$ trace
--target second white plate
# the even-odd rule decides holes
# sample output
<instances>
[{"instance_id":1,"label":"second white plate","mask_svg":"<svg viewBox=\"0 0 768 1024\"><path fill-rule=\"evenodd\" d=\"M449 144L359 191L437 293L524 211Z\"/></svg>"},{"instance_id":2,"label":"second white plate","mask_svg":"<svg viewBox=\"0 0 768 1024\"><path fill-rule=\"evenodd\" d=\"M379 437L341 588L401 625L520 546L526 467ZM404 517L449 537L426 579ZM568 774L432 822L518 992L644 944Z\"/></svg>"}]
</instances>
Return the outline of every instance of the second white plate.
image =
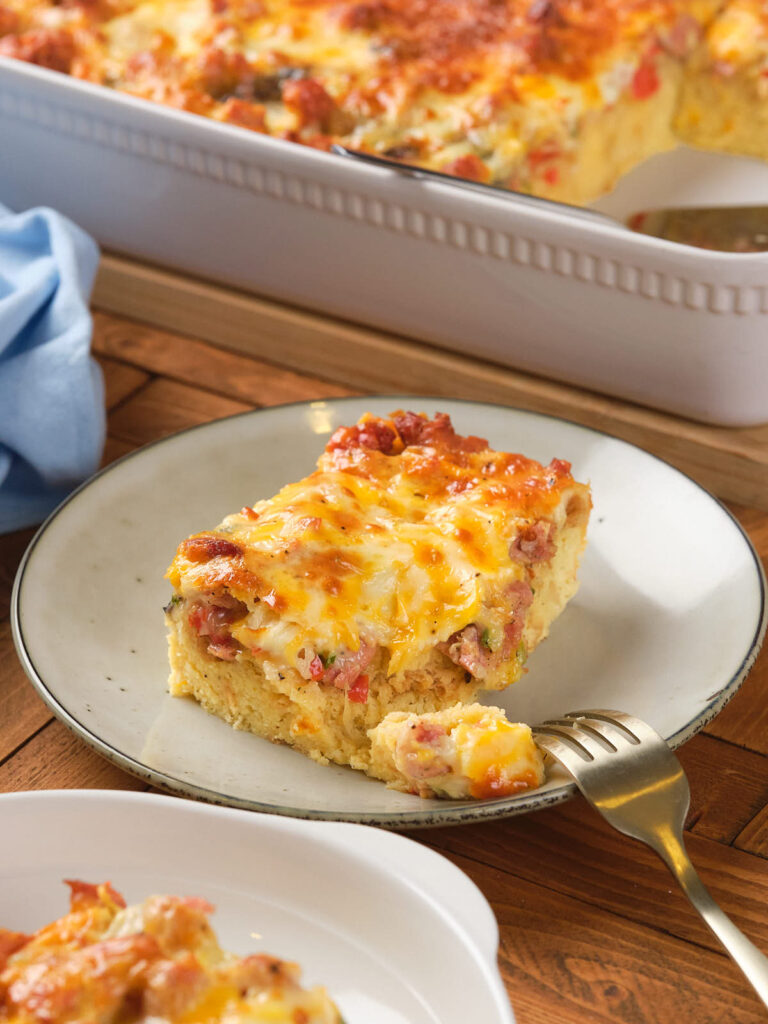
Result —
<instances>
[{"instance_id":1,"label":"second white plate","mask_svg":"<svg viewBox=\"0 0 768 1024\"><path fill-rule=\"evenodd\" d=\"M759 561L742 528L714 498L683 474L637 447L566 421L491 405L400 396L350 399L278 407L217 421L149 445L108 468L71 496L39 531L23 560L13 593L13 629L19 655L34 685L59 717L106 756L155 784L212 801L302 817L358 821L398 827L456 822L520 813L566 799L574 788L556 773L541 790L508 799L483 802L421 801L343 767L321 767L292 750L234 730L190 701L171 698L166 692L167 658L162 608L171 594L163 575L181 538L216 524L227 514L310 472L330 432L367 411L384 415L399 407L450 412L458 432L485 435L496 448L523 452L545 463L554 457L571 460L576 478L592 483L594 508L578 594L529 661L527 675L506 693L490 695L513 718L531 723L589 706L624 710L645 719L676 746L708 722L734 693L756 657L766 626L765 583Z\"/></svg>"}]
</instances>

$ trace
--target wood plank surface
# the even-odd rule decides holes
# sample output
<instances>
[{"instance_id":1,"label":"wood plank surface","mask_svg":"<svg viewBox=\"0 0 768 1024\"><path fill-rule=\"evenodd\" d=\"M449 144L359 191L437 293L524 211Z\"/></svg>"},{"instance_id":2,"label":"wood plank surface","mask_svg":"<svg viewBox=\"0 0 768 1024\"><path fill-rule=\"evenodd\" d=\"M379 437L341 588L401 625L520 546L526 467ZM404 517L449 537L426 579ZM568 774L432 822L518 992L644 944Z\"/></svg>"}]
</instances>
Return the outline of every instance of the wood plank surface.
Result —
<instances>
[{"instance_id":1,"label":"wood plank surface","mask_svg":"<svg viewBox=\"0 0 768 1024\"><path fill-rule=\"evenodd\" d=\"M480 824L409 833L413 839L437 849L469 874L489 900L500 926L499 966L519 1024L753 1024L766 1019L766 1011L683 896L660 861L646 847L615 833L578 797L565 804L533 814ZM331 361L316 376L278 363L276 346L264 343L258 356L226 349L175 331L100 312L95 318L94 349L105 373L108 432L105 463L169 433L244 409L350 393L352 374L336 372ZM706 884L735 922L763 949L768 948L768 654L762 652L750 676L726 709L679 752L691 784L692 800L685 840ZM29 684L13 648L9 615L12 580L33 530L0 538L0 792L78 787L141 790L147 785L97 755L54 717ZM742 496L742 504L730 506L765 561L768 556L768 514ZM740 458L737 440L722 438L717 459ZM623 410L624 423L639 423L637 410ZM691 434L704 452L706 432L699 428ZM395 390L418 389L413 379L403 378ZM361 386L376 388L376 373L360 380ZM768 440L755 462L768 459ZM480 1021L445 1021L440 1024L484 1024ZM563 392L550 384L552 402ZM757 430L749 443L764 443Z\"/></svg>"}]
</instances>

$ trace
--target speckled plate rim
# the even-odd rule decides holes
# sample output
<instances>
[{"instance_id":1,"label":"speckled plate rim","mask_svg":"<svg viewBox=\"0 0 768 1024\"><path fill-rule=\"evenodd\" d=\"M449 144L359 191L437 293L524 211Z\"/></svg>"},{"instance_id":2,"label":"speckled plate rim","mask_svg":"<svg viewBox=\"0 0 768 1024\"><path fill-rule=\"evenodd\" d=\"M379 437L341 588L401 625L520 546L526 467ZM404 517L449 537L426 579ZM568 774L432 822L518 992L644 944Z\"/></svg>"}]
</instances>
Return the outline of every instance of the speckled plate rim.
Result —
<instances>
[{"instance_id":1,"label":"speckled plate rim","mask_svg":"<svg viewBox=\"0 0 768 1024\"><path fill-rule=\"evenodd\" d=\"M11 597L11 621L13 640L24 670L38 694L58 719L88 745L114 764L141 779L170 793L192 797L208 803L306 819L348 822L378 826L394 830L454 825L512 816L550 807L566 801L576 793L576 784L565 781L556 788L497 800L479 801L471 806L453 806L448 803L422 810L387 813L338 812L263 802L200 786L148 766L105 740L71 712L51 693L28 652L21 624L21 595L25 572L40 539L56 520L63 509L79 499L98 480L107 474L118 472L124 464L180 436L206 430L219 419L190 427L149 443L125 455L96 473L73 491L44 521L28 545L17 571ZM358 405L367 398L390 402L394 408L426 402L486 408L522 416L532 421L557 422L584 433L608 438L657 462L695 486L704 497L719 507L739 533L753 561L759 592L759 612L753 636L737 669L701 710L673 734L664 738L673 749L683 744L714 719L735 694L748 675L760 651L768 625L767 584L761 561L746 531L722 502L695 480L662 458L612 434L565 418L494 403L434 395L377 394L324 399L323 404L331 406ZM300 401L277 406L244 411L221 419L228 420L266 416L278 410L307 409L315 403Z\"/></svg>"}]
</instances>

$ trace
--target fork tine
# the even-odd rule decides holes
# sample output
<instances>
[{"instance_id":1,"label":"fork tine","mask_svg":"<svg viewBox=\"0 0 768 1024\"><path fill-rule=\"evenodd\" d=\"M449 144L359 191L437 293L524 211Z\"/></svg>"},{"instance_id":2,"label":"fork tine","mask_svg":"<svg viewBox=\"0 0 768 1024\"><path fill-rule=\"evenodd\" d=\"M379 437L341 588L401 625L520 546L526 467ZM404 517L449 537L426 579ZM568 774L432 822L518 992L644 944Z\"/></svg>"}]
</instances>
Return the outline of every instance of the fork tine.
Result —
<instances>
[{"instance_id":1,"label":"fork tine","mask_svg":"<svg viewBox=\"0 0 768 1024\"><path fill-rule=\"evenodd\" d=\"M642 720L627 713L603 709L593 709L566 713L566 717L580 720L585 718L607 723L615 727L633 743L660 741L664 743L663 739L652 727Z\"/></svg>"},{"instance_id":2,"label":"fork tine","mask_svg":"<svg viewBox=\"0 0 768 1024\"><path fill-rule=\"evenodd\" d=\"M615 729L612 735L611 729L606 728L602 719L574 718L569 714L562 719L548 721L545 725L554 725L566 727L575 740L578 736L579 742L585 743L586 737L592 737L598 740L602 749L614 753L619 749L615 740Z\"/></svg>"},{"instance_id":3,"label":"fork tine","mask_svg":"<svg viewBox=\"0 0 768 1024\"><path fill-rule=\"evenodd\" d=\"M535 727L537 735L541 733L557 737L569 747L579 753L583 767L585 761L592 761L609 750L615 753L616 747L612 745L607 746L606 742L596 731L581 727L581 724L565 719L547 721Z\"/></svg>"},{"instance_id":4,"label":"fork tine","mask_svg":"<svg viewBox=\"0 0 768 1024\"><path fill-rule=\"evenodd\" d=\"M537 725L531 728L537 745L553 757L576 779L579 773L592 758L586 751L580 752L571 743L567 742L552 731L544 730Z\"/></svg>"}]
</instances>

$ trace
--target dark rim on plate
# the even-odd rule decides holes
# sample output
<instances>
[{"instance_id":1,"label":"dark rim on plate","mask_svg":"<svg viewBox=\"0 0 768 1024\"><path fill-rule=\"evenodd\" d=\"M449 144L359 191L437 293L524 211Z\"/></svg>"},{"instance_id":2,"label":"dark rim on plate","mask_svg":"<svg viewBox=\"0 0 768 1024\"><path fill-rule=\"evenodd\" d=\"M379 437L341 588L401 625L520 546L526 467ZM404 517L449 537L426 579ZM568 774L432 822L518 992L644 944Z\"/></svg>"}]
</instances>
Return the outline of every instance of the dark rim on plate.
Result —
<instances>
[{"instance_id":1,"label":"dark rim on plate","mask_svg":"<svg viewBox=\"0 0 768 1024\"><path fill-rule=\"evenodd\" d=\"M14 582L11 601L11 623L14 642L21 662L29 679L43 701L66 726L100 754L124 770L171 793L195 797L209 803L305 819L362 823L396 829L443 826L511 816L555 805L569 799L576 791L576 784L566 781L554 789L456 807L447 802L424 810L385 813L317 811L313 809L301 809L237 797L193 784L149 767L103 740L64 707L48 689L28 652L21 625L20 598L25 570L38 542L50 525L67 506L99 479L150 449L199 430L241 418L265 416L292 408L308 409L319 404L337 407L374 401L387 401L399 405L422 402L459 404L523 415L532 419L566 424L585 433L609 438L658 462L695 486L720 509L741 534L754 563L759 584L760 608L756 628L748 648L736 672L712 697L702 711L666 740L675 749L699 731L716 716L735 694L751 669L759 653L768 625L768 606L766 602L766 580L760 560L746 531L726 506L700 483L662 458L608 432L561 417L494 403L435 395L373 394L287 403L272 407L250 410L189 427L141 446L104 467L72 491L43 522L36 532L23 555Z\"/></svg>"}]
</instances>

